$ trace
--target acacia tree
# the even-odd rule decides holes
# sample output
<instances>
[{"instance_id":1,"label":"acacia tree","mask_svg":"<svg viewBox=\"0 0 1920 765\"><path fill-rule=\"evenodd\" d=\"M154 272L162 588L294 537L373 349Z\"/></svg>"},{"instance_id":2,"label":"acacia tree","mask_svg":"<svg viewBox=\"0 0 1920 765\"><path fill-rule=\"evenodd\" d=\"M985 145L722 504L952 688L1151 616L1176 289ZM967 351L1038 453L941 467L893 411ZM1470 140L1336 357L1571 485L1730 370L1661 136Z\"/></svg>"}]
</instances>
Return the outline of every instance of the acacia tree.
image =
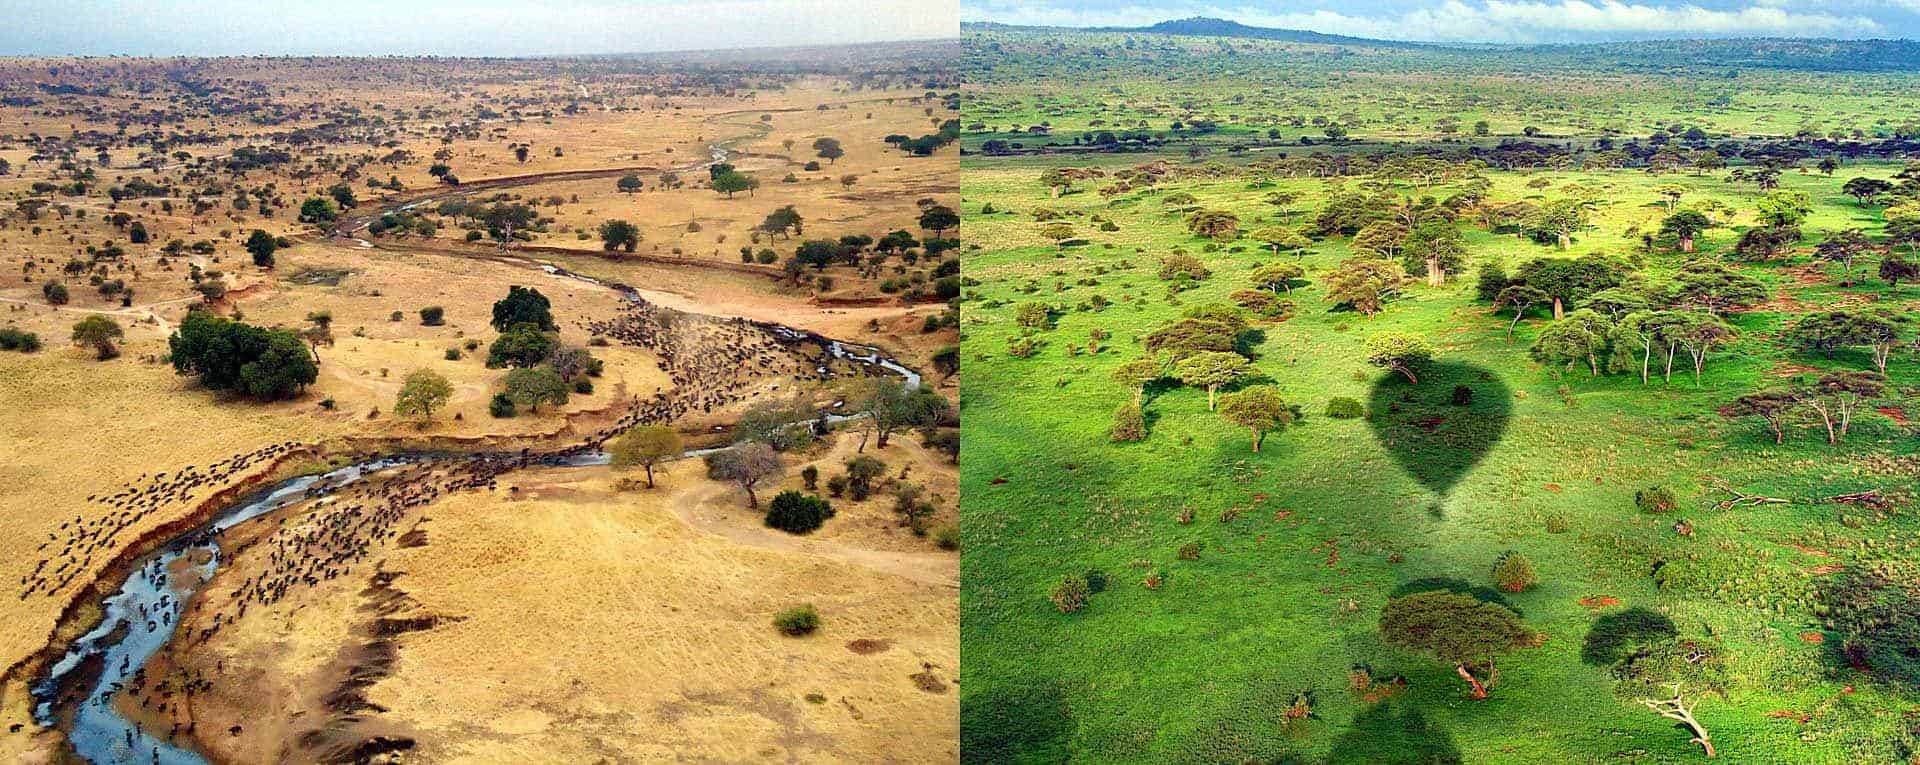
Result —
<instances>
[{"instance_id":1,"label":"acacia tree","mask_svg":"<svg viewBox=\"0 0 1920 765\"><path fill-rule=\"evenodd\" d=\"M421 369L408 373L395 399L394 413L403 416L418 416L423 423L431 420L433 411L446 403L452 395L452 387L445 377L430 370Z\"/></svg>"},{"instance_id":2,"label":"acacia tree","mask_svg":"<svg viewBox=\"0 0 1920 765\"><path fill-rule=\"evenodd\" d=\"M1506 337L1510 343L1518 324L1532 306L1550 301L1550 297L1540 290L1523 284L1517 284L1502 288L1493 301L1493 308L1495 313L1501 310L1512 310L1515 316L1507 329Z\"/></svg>"},{"instance_id":3,"label":"acacia tree","mask_svg":"<svg viewBox=\"0 0 1920 765\"><path fill-rule=\"evenodd\" d=\"M1842 192L1854 197L1862 207L1873 204L1878 197L1893 190L1893 185L1887 180L1864 177L1856 177L1847 181L1842 187Z\"/></svg>"},{"instance_id":4,"label":"acacia tree","mask_svg":"<svg viewBox=\"0 0 1920 765\"><path fill-rule=\"evenodd\" d=\"M541 403L564 404L569 400L568 387L559 374L549 366L515 368L508 372L504 380L505 394L517 405L526 407L531 411L536 411Z\"/></svg>"},{"instance_id":5,"label":"acacia tree","mask_svg":"<svg viewBox=\"0 0 1920 765\"><path fill-rule=\"evenodd\" d=\"M1784 428L1786 421L1799 406L1797 398L1789 391L1778 389L1770 389L1746 394L1719 408L1718 413L1729 419L1748 417L1758 418L1765 422L1774 436L1776 444L1784 443Z\"/></svg>"},{"instance_id":6,"label":"acacia tree","mask_svg":"<svg viewBox=\"0 0 1920 765\"><path fill-rule=\"evenodd\" d=\"M1715 317L1731 309L1751 306L1765 301L1769 295L1765 284L1757 279L1738 273L1717 261L1697 260L1684 265L1674 278L1673 297L1677 304L1698 308Z\"/></svg>"},{"instance_id":7,"label":"acacia tree","mask_svg":"<svg viewBox=\"0 0 1920 765\"><path fill-rule=\"evenodd\" d=\"M119 353L115 343L124 337L124 329L114 320L106 316L98 314L90 314L73 325L70 341L77 345L94 349L97 359L102 361L114 358Z\"/></svg>"},{"instance_id":8,"label":"acacia tree","mask_svg":"<svg viewBox=\"0 0 1920 765\"><path fill-rule=\"evenodd\" d=\"M1326 276L1327 298L1336 305L1347 305L1365 315L1371 316L1383 310L1385 301L1398 294L1406 283L1405 269L1399 264L1379 258L1355 257L1343 261Z\"/></svg>"},{"instance_id":9,"label":"acacia tree","mask_svg":"<svg viewBox=\"0 0 1920 765\"><path fill-rule=\"evenodd\" d=\"M1512 283L1523 284L1540 290L1552 300L1554 319L1564 318L1566 305L1578 302L1599 291L1619 286L1626 277L1627 266L1612 258L1597 253L1573 258L1539 258L1522 263L1515 272Z\"/></svg>"},{"instance_id":10,"label":"acacia tree","mask_svg":"<svg viewBox=\"0 0 1920 765\"><path fill-rule=\"evenodd\" d=\"M1298 264L1282 262L1270 262L1255 267L1251 272L1250 279L1255 287L1271 291L1277 294L1284 292L1290 296L1293 283L1304 276L1304 271Z\"/></svg>"},{"instance_id":11,"label":"acacia tree","mask_svg":"<svg viewBox=\"0 0 1920 765\"><path fill-rule=\"evenodd\" d=\"M1245 377L1252 372L1252 366L1245 357L1233 352L1209 352L1197 353L1181 361L1175 366L1175 376L1187 385L1204 387L1207 391L1209 412L1216 410L1217 392L1220 387L1231 384Z\"/></svg>"},{"instance_id":12,"label":"acacia tree","mask_svg":"<svg viewBox=\"0 0 1920 765\"><path fill-rule=\"evenodd\" d=\"M709 456L708 465L710 477L735 483L747 493L749 500L748 508L758 508L756 489L761 483L776 480L784 473L784 467L778 455L772 447L764 442L753 441L740 444Z\"/></svg>"},{"instance_id":13,"label":"acacia tree","mask_svg":"<svg viewBox=\"0 0 1920 765\"><path fill-rule=\"evenodd\" d=\"M1158 361L1150 357L1142 357L1122 364L1112 372L1112 379L1131 390L1133 404L1136 408L1141 405L1145 386L1165 376L1165 367Z\"/></svg>"},{"instance_id":14,"label":"acacia tree","mask_svg":"<svg viewBox=\"0 0 1920 765\"><path fill-rule=\"evenodd\" d=\"M1194 235L1217 241L1231 241L1239 236L1239 218L1231 212L1212 210L1202 210L1192 213L1186 220L1187 227Z\"/></svg>"},{"instance_id":15,"label":"acacia tree","mask_svg":"<svg viewBox=\"0 0 1920 765\"><path fill-rule=\"evenodd\" d=\"M1839 264L1843 269L1843 280L1839 286L1845 287L1853 285L1852 272L1856 262L1872 252L1872 244L1860 229L1848 229L1838 232L1831 233L1815 248L1814 259Z\"/></svg>"},{"instance_id":16,"label":"acacia tree","mask_svg":"<svg viewBox=\"0 0 1920 765\"><path fill-rule=\"evenodd\" d=\"M1457 674L1469 684L1471 699L1485 699L1498 678L1495 660L1498 655L1531 646L1536 637L1510 609L1494 603L1483 602L1469 595L1436 590L1390 599L1381 614L1379 628L1382 638L1390 645L1425 652L1453 665ZM1484 678L1478 672L1484 668Z\"/></svg>"},{"instance_id":17,"label":"acacia tree","mask_svg":"<svg viewBox=\"0 0 1920 765\"><path fill-rule=\"evenodd\" d=\"M1811 383L1793 388L1790 392L1797 401L1818 416L1825 426L1828 443L1832 444L1844 439L1848 433L1853 415L1861 404L1884 393L1887 379L1878 373L1854 371L1842 371L1823 375Z\"/></svg>"},{"instance_id":18,"label":"acacia tree","mask_svg":"<svg viewBox=\"0 0 1920 765\"><path fill-rule=\"evenodd\" d=\"M909 388L902 379L891 377L862 379L851 398L857 412L866 414L879 447L885 448L891 435L899 430L933 423L948 410L949 404L945 398L931 391ZM864 436L856 452L863 452L866 444Z\"/></svg>"},{"instance_id":19,"label":"acacia tree","mask_svg":"<svg viewBox=\"0 0 1920 765\"><path fill-rule=\"evenodd\" d=\"M680 455L684 448L679 433L670 426L654 424L631 428L608 444L612 466L616 468L629 468L637 465L644 468L648 489L655 488L654 468L657 464Z\"/></svg>"},{"instance_id":20,"label":"acacia tree","mask_svg":"<svg viewBox=\"0 0 1920 765\"><path fill-rule=\"evenodd\" d=\"M1298 418L1298 410L1286 402L1279 388L1272 385L1256 385L1223 397L1219 410L1223 418L1250 431L1252 438L1252 450L1258 454L1266 433L1280 430Z\"/></svg>"},{"instance_id":21,"label":"acacia tree","mask_svg":"<svg viewBox=\"0 0 1920 765\"><path fill-rule=\"evenodd\" d=\"M1411 383L1418 384L1417 373L1430 364L1434 355L1432 347L1423 339L1406 333L1387 332L1372 335L1365 341L1364 354L1368 363L1404 375Z\"/></svg>"},{"instance_id":22,"label":"acacia tree","mask_svg":"<svg viewBox=\"0 0 1920 765\"><path fill-rule=\"evenodd\" d=\"M1250 233L1253 238L1268 245L1276 256L1284 250L1293 250L1297 256L1303 256L1306 248L1311 245L1311 241L1306 237L1294 229L1278 225L1264 227Z\"/></svg>"},{"instance_id":23,"label":"acacia tree","mask_svg":"<svg viewBox=\"0 0 1920 765\"><path fill-rule=\"evenodd\" d=\"M1695 314L1682 314L1684 318L1669 325L1673 341L1686 350L1693 361L1696 387L1700 384L1706 358L1713 347L1730 341L1737 336L1737 330L1715 317ZM1668 364L1669 376L1671 368L1671 349Z\"/></svg>"},{"instance_id":24,"label":"acacia tree","mask_svg":"<svg viewBox=\"0 0 1920 765\"><path fill-rule=\"evenodd\" d=\"M1598 358L1606 352L1608 324L1600 315L1589 309L1580 309L1553 323L1540 333L1529 353L1535 360L1544 364L1568 367L1583 360L1588 363L1591 374L1597 377L1600 373Z\"/></svg>"}]
</instances>

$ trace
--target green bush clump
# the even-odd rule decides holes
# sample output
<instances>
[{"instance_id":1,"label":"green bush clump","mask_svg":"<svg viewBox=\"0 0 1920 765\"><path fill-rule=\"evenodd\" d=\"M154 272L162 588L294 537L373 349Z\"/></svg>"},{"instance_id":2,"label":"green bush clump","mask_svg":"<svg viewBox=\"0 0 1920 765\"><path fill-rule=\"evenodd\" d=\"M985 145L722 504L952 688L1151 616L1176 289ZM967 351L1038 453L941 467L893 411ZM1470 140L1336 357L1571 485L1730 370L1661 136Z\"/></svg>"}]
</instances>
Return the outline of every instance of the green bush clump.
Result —
<instances>
[{"instance_id":1,"label":"green bush clump","mask_svg":"<svg viewBox=\"0 0 1920 765\"><path fill-rule=\"evenodd\" d=\"M1090 569L1084 574L1084 579L1087 583L1090 594L1097 594L1103 592L1107 587L1109 583L1109 579L1106 573L1102 569Z\"/></svg>"},{"instance_id":2,"label":"green bush clump","mask_svg":"<svg viewBox=\"0 0 1920 765\"><path fill-rule=\"evenodd\" d=\"M37 334L10 328L0 329L0 350L18 351L25 353L33 353L41 349L42 345L41 341Z\"/></svg>"},{"instance_id":3,"label":"green bush clump","mask_svg":"<svg viewBox=\"0 0 1920 765\"><path fill-rule=\"evenodd\" d=\"M1508 593L1520 593L1538 584L1538 576L1530 560L1516 551L1509 550L1504 552L1496 559L1492 573L1493 579L1497 586Z\"/></svg>"},{"instance_id":4,"label":"green bush clump","mask_svg":"<svg viewBox=\"0 0 1920 765\"><path fill-rule=\"evenodd\" d=\"M1363 418L1366 414L1364 405L1356 399L1348 397L1335 397L1328 402L1326 413L1329 417L1336 419L1352 419Z\"/></svg>"},{"instance_id":5,"label":"green bush clump","mask_svg":"<svg viewBox=\"0 0 1920 765\"><path fill-rule=\"evenodd\" d=\"M1655 486L1637 491L1635 495L1635 504L1641 511L1651 513L1667 513L1678 509L1678 502L1673 493L1664 487Z\"/></svg>"},{"instance_id":6,"label":"green bush clump","mask_svg":"<svg viewBox=\"0 0 1920 765\"><path fill-rule=\"evenodd\" d=\"M1116 410L1112 427L1110 431L1110 440L1117 442L1136 442L1144 439L1146 434L1144 416L1139 406L1129 402L1122 405Z\"/></svg>"},{"instance_id":7,"label":"green bush clump","mask_svg":"<svg viewBox=\"0 0 1920 765\"><path fill-rule=\"evenodd\" d=\"M780 632L792 636L799 636L809 634L817 630L820 624L820 617L812 604L803 604L778 613L773 620L773 624Z\"/></svg>"},{"instance_id":8,"label":"green bush clump","mask_svg":"<svg viewBox=\"0 0 1920 765\"><path fill-rule=\"evenodd\" d=\"M517 413L516 405L512 399L504 393L496 393L489 403L489 413L496 418L513 418Z\"/></svg>"},{"instance_id":9,"label":"green bush clump","mask_svg":"<svg viewBox=\"0 0 1920 765\"><path fill-rule=\"evenodd\" d=\"M795 534L804 534L812 532L824 524L825 520L833 516L835 512L827 501L819 496L792 490L782 492L772 500L765 518L765 525Z\"/></svg>"},{"instance_id":10,"label":"green bush clump","mask_svg":"<svg viewBox=\"0 0 1920 765\"><path fill-rule=\"evenodd\" d=\"M1084 608L1091 593L1088 583L1083 577L1069 575L1064 577L1051 594L1050 599L1058 611L1063 614L1076 612Z\"/></svg>"}]
</instances>

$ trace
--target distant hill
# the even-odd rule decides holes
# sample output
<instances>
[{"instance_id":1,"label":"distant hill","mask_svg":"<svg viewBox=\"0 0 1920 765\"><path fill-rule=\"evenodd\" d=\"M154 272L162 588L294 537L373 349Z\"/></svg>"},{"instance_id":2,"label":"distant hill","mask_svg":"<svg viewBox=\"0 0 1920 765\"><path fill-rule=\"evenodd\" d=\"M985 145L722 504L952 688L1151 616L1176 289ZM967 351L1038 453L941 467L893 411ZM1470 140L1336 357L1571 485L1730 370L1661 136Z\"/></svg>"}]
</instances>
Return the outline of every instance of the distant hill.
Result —
<instances>
[{"instance_id":1,"label":"distant hill","mask_svg":"<svg viewBox=\"0 0 1920 765\"><path fill-rule=\"evenodd\" d=\"M1301 30L1257 27L1217 18L1194 17L1139 27L1028 27L990 23L962 23L963 31L1025 31L1150 34L1242 38L1298 43L1488 55L1544 55L1577 62L1651 69L1712 67L1884 72L1920 71L1920 40L1853 40L1793 38L1687 39L1540 45L1446 44L1364 38Z\"/></svg>"}]
</instances>

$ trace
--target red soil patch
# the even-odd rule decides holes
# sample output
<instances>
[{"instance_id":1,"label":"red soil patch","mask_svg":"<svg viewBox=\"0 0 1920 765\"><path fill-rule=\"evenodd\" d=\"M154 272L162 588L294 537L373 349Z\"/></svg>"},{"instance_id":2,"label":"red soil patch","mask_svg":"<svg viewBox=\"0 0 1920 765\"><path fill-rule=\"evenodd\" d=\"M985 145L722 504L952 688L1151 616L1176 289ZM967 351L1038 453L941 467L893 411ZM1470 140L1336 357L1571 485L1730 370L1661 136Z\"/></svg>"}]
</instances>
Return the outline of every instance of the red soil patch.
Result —
<instances>
[{"instance_id":1,"label":"red soil patch","mask_svg":"<svg viewBox=\"0 0 1920 765\"><path fill-rule=\"evenodd\" d=\"M1844 570L1845 566L1838 564L1825 564L1809 569L1809 572L1816 575L1823 575L1835 573Z\"/></svg>"},{"instance_id":2,"label":"red soil patch","mask_svg":"<svg viewBox=\"0 0 1920 765\"><path fill-rule=\"evenodd\" d=\"M1804 642L1809 644L1816 645L1825 643L1825 637L1823 633L1815 631L1806 631L1799 634L1799 638Z\"/></svg>"},{"instance_id":3,"label":"red soil patch","mask_svg":"<svg viewBox=\"0 0 1920 765\"><path fill-rule=\"evenodd\" d=\"M854 640L847 643L847 647L851 652L861 655L869 655L886 651L891 648L891 641L882 639L863 639Z\"/></svg>"},{"instance_id":4,"label":"red soil patch","mask_svg":"<svg viewBox=\"0 0 1920 765\"><path fill-rule=\"evenodd\" d=\"M1828 552L1794 543L1788 543L1787 546L1809 555L1824 558L1828 558L1833 557Z\"/></svg>"},{"instance_id":5,"label":"red soil patch","mask_svg":"<svg viewBox=\"0 0 1920 765\"><path fill-rule=\"evenodd\" d=\"M1008 479L1003 477L996 477L990 481L990 484L995 486L1002 485L1008 482Z\"/></svg>"},{"instance_id":6,"label":"red soil patch","mask_svg":"<svg viewBox=\"0 0 1920 765\"><path fill-rule=\"evenodd\" d=\"M1594 609L1610 607L1620 604L1621 601L1617 598L1610 596L1602 595L1582 597L1578 602L1584 607Z\"/></svg>"},{"instance_id":7,"label":"red soil patch","mask_svg":"<svg viewBox=\"0 0 1920 765\"><path fill-rule=\"evenodd\" d=\"M1810 721L1812 715L1789 710L1775 710L1767 713L1768 717L1779 719L1791 719L1800 724L1804 724Z\"/></svg>"},{"instance_id":8,"label":"red soil patch","mask_svg":"<svg viewBox=\"0 0 1920 765\"><path fill-rule=\"evenodd\" d=\"M1905 414L1904 410L1899 407L1890 406L1876 408L1876 411L1892 420L1898 425L1904 426L1910 423Z\"/></svg>"},{"instance_id":9,"label":"red soil patch","mask_svg":"<svg viewBox=\"0 0 1920 765\"><path fill-rule=\"evenodd\" d=\"M1542 487L1547 491L1555 493L1559 493L1563 491L1563 487L1559 484L1555 483L1547 483Z\"/></svg>"}]
</instances>

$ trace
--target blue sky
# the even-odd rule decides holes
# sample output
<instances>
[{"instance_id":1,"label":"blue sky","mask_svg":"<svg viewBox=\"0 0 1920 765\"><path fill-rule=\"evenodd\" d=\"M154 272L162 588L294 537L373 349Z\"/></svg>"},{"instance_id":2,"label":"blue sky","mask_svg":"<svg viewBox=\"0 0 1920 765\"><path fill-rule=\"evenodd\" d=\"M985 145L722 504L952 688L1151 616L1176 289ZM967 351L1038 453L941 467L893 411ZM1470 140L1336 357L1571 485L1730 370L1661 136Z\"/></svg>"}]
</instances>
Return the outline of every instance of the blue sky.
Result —
<instances>
[{"instance_id":1,"label":"blue sky","mask_svg":"<svg viewBox=\"0 0 1920 765\"><path fill-rule=\"evenodd\" d=\"M1909 38L1920 36L1920 0L1511 0L1116 0L962 0L962 20L1065 26L1134 26L1193 16L1225 18L1251 25L1390 39L1455 42L1538 43L1702 37L1752 37Z\"/></svg>"},{"instance_id":2,"label":"blue sky","mask_svg":"<svg viewBox=\"0 0 1920 765\"><path fill-rule=\"evenodd\" d=\"M665 51L947 38L958 35L957 0L57 0L0 0L6 14L0 28L0 55L376 55L380 54L512 56Z\"/></svg>"}]
</instances>

